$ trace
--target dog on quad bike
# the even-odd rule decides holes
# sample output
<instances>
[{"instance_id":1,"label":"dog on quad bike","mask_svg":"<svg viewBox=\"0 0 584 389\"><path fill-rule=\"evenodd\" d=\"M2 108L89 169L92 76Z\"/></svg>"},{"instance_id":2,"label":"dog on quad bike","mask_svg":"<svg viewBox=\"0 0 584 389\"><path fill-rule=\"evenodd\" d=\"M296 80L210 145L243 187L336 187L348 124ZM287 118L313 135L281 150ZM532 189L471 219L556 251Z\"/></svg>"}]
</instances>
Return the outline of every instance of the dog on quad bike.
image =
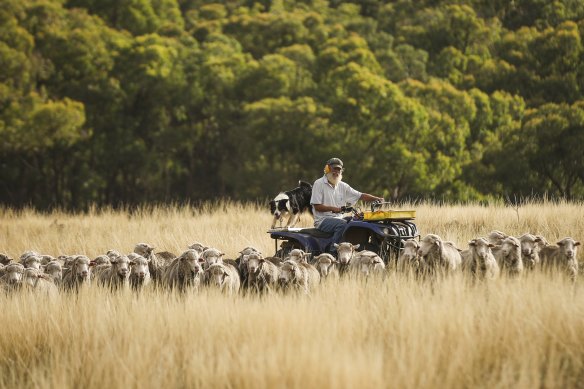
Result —
<instances>
[{"instance_id":1,"label":"dog on quad bike","mask_svg":"<svg viewBox=\"0 0 584 389\"><path fill-rule=\"evenodd\" d=\"M304 181L299 181L299 186L291 190L279 193L274 199L270 201L270 208L273 219L271 227L273 230L275 227L277 222L283 218L286 213L289 217L285 227L294 227L298 222L300 214L308 210L311 215L313 213L310 201L312 193L312 185Z\"/></svg>"}]
</instances>

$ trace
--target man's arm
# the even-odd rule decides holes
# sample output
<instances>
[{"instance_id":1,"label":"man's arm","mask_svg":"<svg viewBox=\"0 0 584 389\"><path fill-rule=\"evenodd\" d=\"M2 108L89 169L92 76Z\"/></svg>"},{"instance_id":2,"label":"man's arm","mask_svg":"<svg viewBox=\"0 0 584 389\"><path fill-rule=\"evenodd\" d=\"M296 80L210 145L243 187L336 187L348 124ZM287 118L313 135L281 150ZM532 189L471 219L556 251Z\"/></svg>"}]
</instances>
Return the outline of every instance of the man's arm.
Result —
<instances>
[{"instance_id":1,"label":"man's arm","mask_svg":"<svg viewBox=\"0 0 584 389\"><path fill-rule=\"evenodd\" d=\"M381 197L379 197L366 193L362 193L360 199L361 200L365 202L368 202L379 201L383 202L385 200Z\"/></svg>"},{"instance_id":2,"label":"man's arm","mask_svg":"<svg viewBox=\"0 0 584 389\"><path fill-rule=\"evenodd\" d=\"M315 210L319 212L328 212L339 213L341 212L341 208L332 206L329 206L321 204L313 204Z\"/></svg>"}]
</instances>

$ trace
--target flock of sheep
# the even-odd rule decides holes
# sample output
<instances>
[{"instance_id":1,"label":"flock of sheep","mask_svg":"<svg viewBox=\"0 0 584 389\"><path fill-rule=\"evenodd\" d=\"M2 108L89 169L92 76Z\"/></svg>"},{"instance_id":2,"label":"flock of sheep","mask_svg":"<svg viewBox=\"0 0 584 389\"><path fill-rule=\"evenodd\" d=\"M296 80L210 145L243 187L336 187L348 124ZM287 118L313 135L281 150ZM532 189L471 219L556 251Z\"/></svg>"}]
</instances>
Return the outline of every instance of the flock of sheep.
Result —
<instances>
[{"instance_id":1,"label":"flock of sheep","mask_svg":"<svg viewBox=\"0 0 584 389\"><path fill-rule=\"evenodd\" d=\"M23 253L17 262L5 254L0 254L0 287L7 292L25 289L53 295L60 290L77 290L81 287L97 284L113 289L131 288L137 292L151 286L181 291L215 288L232 295L240 291L267 292L278 290L294 290L307 294L324 280L349 275L364 277L387 274L392 271L423 277L449 274L461 271L477 279L495 279L502 273L514 278L526 271L558 269L566 272L574 281L578 274L577 247L581 243L571 238L565 238L551 246L544 238L527 233L518 238L494 230L487 238L474 238L468 244L468 249L462 250L432 233L419 240L411 239L404 242L404 247L397 261L393 261L390 269L378 255L370 250L358 251L359 246L346 242L336 245L337 256L326 253L314 256L299 249L291 250L285 258L265 257L253 247L247 247L240 252L237 259L226 259L220 250L195 242L178 257L168 252L154 252L154 248L146 243L138 243L131 254L125 255L113 250L92 260L84 255L61 256L57 258L31 251Z\"/></svg>"},{"instance_id":2,"label":"flock of sheep","mask_svg":"<svg viewBox=\"0 0 584 389\"><path fill-rule=\"evenodd\" d=\"M534 271L562 271L575 281L578 274L577 247L581 243L568 236L551 246L544 237L527 233L519 237L510 236L500 231L495 230L490 233L487 238L479 237L468 241L468 249L461 250L452 242L442 240L439 236L432 234L427 235L418 242L414 240L404 241L404 247L397 264L402 270L407 269L420 276L436 274L446 274L460 270L478 279L496 279L502 273L509 277L517 277L525 272Z\"/></svg>"}]
</instances>

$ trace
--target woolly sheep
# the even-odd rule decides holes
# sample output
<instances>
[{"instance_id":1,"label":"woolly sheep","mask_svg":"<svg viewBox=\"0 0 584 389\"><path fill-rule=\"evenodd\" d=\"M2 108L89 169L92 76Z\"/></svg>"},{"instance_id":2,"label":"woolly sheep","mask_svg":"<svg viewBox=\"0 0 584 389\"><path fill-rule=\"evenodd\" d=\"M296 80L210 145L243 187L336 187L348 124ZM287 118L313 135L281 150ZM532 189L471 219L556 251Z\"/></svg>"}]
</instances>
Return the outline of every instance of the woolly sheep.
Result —
<instances>
[{"instance_id":1,"label":"woolly sheep","mask_svg":"<svg viewBox=\"0 0 584 389\"><path fill-rule=\"evenodd\" d=\"M544 247L540 252L541 263L544 269L549 270L555 269L564 271L574 280L576 280L578 273L578 269L577 250L580 243L569 236L555 243L557 244Z\"/></svg>"},{"instance_id":2,"label":"woolly sheep","mask_svg":"<svg viewBox=\"0 0 584 389\"><path fill-rule=\"evenodd\" d=\"M151 278L147 259L140 255L135 253L131 253L127 256L130 261L130 270L129 281L130 287L134 290L139 290L149 285L151 281Z\"/></svg>"},{"instance_id":3,"label":"woolly sheep","mask_svg":"<svg viewBox=\"0 0 584 389\"><path fill-rule=\"evenodd\" d=\"M173 260L169 266L165 270L161 281L162 285L166 286L172 289L176 288L180 291L183 292L189 289L198 290L202 282L203 274L203 270L200 261L200 254L194 249L189 249Z\"/></svg>"},{"instance_id":4,"label":"woolly sheep","mask_svg":"<svg viewBox=\"0 0 584 389\"><path fill-rule=\"evenodd\" d=\"M13 258L4 253L0 253L0 264L5 265L6 265L13 261Z\"/></svg>"},{"instance_id":5,"label":"woolly sheep","mask_svg":"<svg viewBox=\"0 0 584 389\"><path fill-rule=\"evenodd\" d=\"M25 270L24 265L19 263L13 262L4 267L4 275L0 279L0 284L5 291L10 291L19 288L22 284L23 275Z\"/></svg>"},{"instance_id":6,"label":"woolly sheep","mask_svg":"<svg viewBox=\"0 0 584 389\"><path fill-rule=\"evenodd\" d=\"M384 274L386 269L383 260L374 252L366 250L357 253L356 254L351 262L351 267L356 274L367 277L374 274Z\"/></svg>"},{"instance_id":7,"label":"woolly sheep","mask_svg":"<svg viewBox=\"0 0 584 389\"><path fill-rule=\"evenodd\" d=\"M360 246L360 244L354 245L349 242L343 242L339 244L334 243L334 246L337 251L337 257L340 275L344 274L348 271L350 263L354 256L356 251Z\"/></svg>"},{"instance_id":8,"label":"woolly sheep","mask_svg":"<svg viewBox=\"0 0 584 389\"><path fill-rule=\"evenodd\" d=\"M238 272L234 265L218 262L210 265L205 272L205 282L212 287L216 287L220 290L231 295L239 291L240 285L240 278Z\"/></svg>"},{"instance_id":9,"label":"woolly sheep","mask_svg":"<svg viewBox=\"0 0 584 389\"><path fill-rule=\"evenodd\" d=\"M34 268L26 268L24 271L22 281L24 289L25 288L39 294L44 295L51 297L55 297L57 295L58 291L57 287L50 276L48 274L44 274L41 270Z\"/></svg>"},{"instance_id":10,"label":"woolly sheep","mask_svg":"<svg viewBox=\"0 0 584 389\"><path fill-rule=\"evenodd\" d=\"M501 270L503 272L509 276L514 277L519 276L523 271L523 263L521 255L521 246L520 242L516 237L509 236L503 240L501 247L493 252Z\"/></svg>"},{"instance_id":11,"label":"woolly sheep","mask_svg":"<svg viewBox=\"0 0 584 389\"><path fill-rule=\"evenodd\" d=\"M488 242L496 246L500 246L503 244L503 240L508 237L508 235L502 232L497 230L493 230L488 236L487 241L488 239Z\"/></svg>"},{"instance_id":12,"label":"woolly sheep","mask_svg":"<svg viewBox=\"0 0 584 389\"><path fill-rule=\"evenodd\" d=\"M95 266L93 270L97 283L101 285L109 287L113 290L120 289L124 289L129 286L130 264L130 260L126 255L115 256L110 257L111 265L103 265Z\"/></svg>"},{"instance_id":13,"label":"woolly sheep","mask_svg":"<svg viewBox=\"0 0 584 389\"><path fill-rule=\"evenodd\" d=\"M133 252L140 255L148 260L150 274L153 282L157 283L161 282L165 268L173 261L166 260L160 257L154 253L154 247L146 243L138 243L134 248Z\"/></svg>"},{"instance_id":14,"label":"woolly sheep","mask_svg":"<svg viewBox=\"0 0 584 389\"><path fill-rule=\"evenodd\" d=\"M65 289L75 289L75 290L84 285L89 285L91 282L91 266L89 258L83 255L78 255L66 263L64 270L62 284Z\"/></svg>"},{"instance_id":15,"label":"woolly sheep","mask_svg":"<svg viewBox=\"0 0 584 389\"><path fill-rule=\"evenodd\" d=\"M427 234L420 242L420 247L418 250L418 255L423 258L425 265L425 269L431 274L447 274L457 270L461 267L462 258L460 253L452 242L444 242L438 235L432 234Z\"/></svg>"},{"instance_id":16,"label":"woolly sheep","mask_svg":"<svg viewBox=\"0 0 584 389\"><path fill-rule=\"evenodd\" d=\"M524 267L527 269L531 270L538 266L540 261L539 254L540 247L537 243L542 239L529 233L525 233L525 234L518 238L521 246L521 255Z\"/></svg>"},{"instance_id":17,"label":"woolly sheep","mask_svg":"<svg viewBox=\"0 0 584 389\"><path fill-rule=\"evenodd\" d=\"M499 274L499 267L491 249L494 245L490 243L484 238L476 238L468 242L470 252L469 271L477 280L490 280L498 278Z\"/></svg>"},{"instance_id":18,"label":"woolly sheep","mask_svg":"<svg viewBox=\"0 0 584 389\"><path fill-rule=\"evenodd\" d=\"M240 275L241 279L241 288L248 288L248 279L247 260L250 254L255 253L262 255L256 248L249 246L239 252L239 256L236 260Z\"/></svg>"},{"instance_id":19,"label":"woolly sheep","mask_svg":"<svg viewBox=\"0 0 584 389\"><path fill-rule=\"evenodd\" d=\"M397 262L396 270L401 273L414 275L419 273L422 269L422 264L421 259L418 254L419 244L418 240L412 239L407 239L403 244L404 247L399 256Z\"/></svg>"},{"instance_id":20,"label":"woolly sheep","mask_svg":"<svg viewBox=\"0 0 584 389\"><path fill-rule=\"evenodd\" d=\"M339 273L337 265L338 265L338 260L332 255L328 253L323 253L315 257L315 265L321 277L321 280L329 278L339 278Z\"/></svg>"},{"instance_id":21,"label":"woolly sheep","mask_svg":"<svg viewBox=\"0 0 584 389\"><path fill-rule=\"evenodd\" d=\"M225 254L219 250L215 248L208 248L201 254L201 258L203 259L205 263L203 266L204 269L206 269L212 265L218 263L223 263L223 257Z\"/></svg>"},{"instance_id":22,"label":"woolly sheep","mask_svg":"<svg viewBox=\"0 0 584 389\"><path fill-rule=\"evenodd\" d=\"M63 271L61 263L57 260L53 260L48 263L43 267L44 273L48 275L52 280L55 285L60 286L62 283Z\"/></svg>"},{"instance_id":23,"label":"woolly sheep","mask_svg":"<svg viewBox=\"0 0 584 389\"><path fill-rule=\"evenodd\" d=\"M279 274L279 267L268 260L264 259L260 253L252 253L247 256L246 266L246 272L248 276L248 283L250 288L259 292L268 292L274 289L277 285Z\"/></svg>"},{"instance_id":24,"label":"woolly sheep","mask_svg":"<svg viewBox=\"0 0 584 389\"><path fill-rule=\"evenodd\" d=\"M292 260L287 260L281 263L280 272L278 283L282 289L290 289L299 291L305 294L309 294L309 289L308 270L303 266Z\"/></svg>"}]
</instances>

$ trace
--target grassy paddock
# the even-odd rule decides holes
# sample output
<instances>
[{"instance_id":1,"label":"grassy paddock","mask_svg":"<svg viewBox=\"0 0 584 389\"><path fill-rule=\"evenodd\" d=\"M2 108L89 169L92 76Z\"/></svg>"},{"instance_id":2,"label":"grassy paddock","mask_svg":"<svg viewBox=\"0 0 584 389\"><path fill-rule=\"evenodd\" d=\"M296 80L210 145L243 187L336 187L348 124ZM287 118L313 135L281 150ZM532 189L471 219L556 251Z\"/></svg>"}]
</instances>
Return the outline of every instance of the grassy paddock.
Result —
<instances>
[{"instance_id":1,"label":"grassy paddock","mask_svg":"<svg viewBox=\"0 0 584 389\"><path fill-rule=\"evenodd\" d=\"M385 281L360 282L355 279L326 284L310 296L227 297L211 292L187 296L151 291L139 296L128 293L112 294L95 287L76 295L62 294L54 302L26 294L0 296L0 387L262 387L518 387L579 387L584 381L584 302L583 277L574 286L561 277L536 274L514 281L503 279L489 285L474 286L457 277L431 285L392 275ZM275 248L265 232L271 221L267 211L257 206L226 203L195 211L189 208L154 208L130 214L104 210L82 215L0 211L0 250L16 257L28 249L54 255L82 253L92 257L111 249L129 253L137 242L153 243L159 249L178 253L195 240L217 247L231 257L250 244L271 255ZM530 203L517 208L504 207L416 205L420 233L435 233L464 247L469 239L497 229L515 235L530 232L544 235L551 242L569 235L580 241L584 235L584 206L571 203ZM310 216L304 216L301 224L310 225Z\"/></svg>"}]
</instances>

